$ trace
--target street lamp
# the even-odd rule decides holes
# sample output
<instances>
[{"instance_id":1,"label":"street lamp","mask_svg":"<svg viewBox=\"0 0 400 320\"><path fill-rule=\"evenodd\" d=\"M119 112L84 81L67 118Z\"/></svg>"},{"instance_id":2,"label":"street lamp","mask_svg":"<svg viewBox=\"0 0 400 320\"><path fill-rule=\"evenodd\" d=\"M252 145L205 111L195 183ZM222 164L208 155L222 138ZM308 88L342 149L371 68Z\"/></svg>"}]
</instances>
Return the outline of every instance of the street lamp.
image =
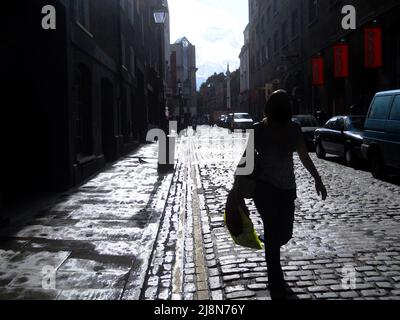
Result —
<instances>
[{"instance_id":1,"label":"street lamp","mask_svg":"<svg viewBox=\"0 0 400 320\"><path fill-rule=\"evenodd\" d=\"M159 163L158 168L159 173L165 173L174 169L174 163L170 164L170 142L169 125L167 116L168 108L166 104L162 114L163 119L161 125L164 132L166 136L166 160L165 164ZM162 26L166 21L168 13L168 8L164 4L163 0L158 7L154 8L153 13L154 20L155 24ZM160 61L164 61L163 41L164 37L162 30L163 31L160 27ZM162 62L160 65L160 73L162 76L162 80L163 84L164 85L160 86L165 94L164 77L165 76L163 64ZM164 94L162 101L164 101ZM171 160L174 162L174 159ZM161 151L161 145L160 148Z\"/></svg>"},{"instance_id":2,"label":"street lamp","mask_svg":"<svg viewBox=\"0 0 400 320\"><path fill-rule=\"evenodd\" d=\"M153 13L154 19L156 24L164 24L167 16L167 11L164 9L158 9Z\"/></svg>"},{"instance_id":3,"label":"street lamp","mask_svg":"<svg viewBox=\"0 0 400 320\"><path fill-rule=\"evenodd\" d=\"M154 20L156 24L164 24L166 20L168 13L168 9L163 0L161 0L161 2L158 6L154 8L153 13Z\"/></svg>"}]
</instances>

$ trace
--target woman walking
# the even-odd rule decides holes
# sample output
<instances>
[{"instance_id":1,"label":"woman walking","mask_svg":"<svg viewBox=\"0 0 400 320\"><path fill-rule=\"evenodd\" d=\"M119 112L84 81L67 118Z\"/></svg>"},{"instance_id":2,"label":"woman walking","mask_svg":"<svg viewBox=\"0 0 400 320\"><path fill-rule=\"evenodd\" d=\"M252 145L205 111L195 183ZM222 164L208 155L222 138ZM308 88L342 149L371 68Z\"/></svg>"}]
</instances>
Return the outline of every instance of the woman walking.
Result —
<instances>
[{"instance_id":1,"label":"woman walking","mask_svg":"<svg viewBox=\"0 0 400 320\"><path fill-rule=\"evenodd\" d=\"M300 126L292 121L292 115L290 97L285 91L281 90L274 92L267 103L265 112L266 118L260 123L255 125L256 169L255 174L257 182L254 200L258 211L262 218L264 224L265 240L265 250L268 273L269 287L272 299L285 299L287 292L284 277L280 261L280 248L288 243L292 239L295 208L296 190L296 183L294 170L293 153L297 152L302 163L314 178L316 191L325 200L327 196L327 191L317 170L308 153Z\"/></svg>"}]
</instances>

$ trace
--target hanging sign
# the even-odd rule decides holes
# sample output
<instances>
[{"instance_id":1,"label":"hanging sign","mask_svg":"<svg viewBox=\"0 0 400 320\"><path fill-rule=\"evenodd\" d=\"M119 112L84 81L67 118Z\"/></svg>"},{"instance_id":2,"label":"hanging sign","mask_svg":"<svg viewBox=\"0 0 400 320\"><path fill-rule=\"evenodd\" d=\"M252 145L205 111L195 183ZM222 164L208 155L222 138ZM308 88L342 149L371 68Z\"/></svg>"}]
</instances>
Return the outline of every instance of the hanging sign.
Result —
<instances>
[{"instance_id":1,"label":"hanging sign","mask_svg":"<svg viewBox=\"0 0 400 320\"><path fill-rule=\"evenodd\" d=\"M382 29L377 27L372 28L366 28L364 32L365 42L365 68L378 68L382 67Z\"/></svg>"},{"instance_id":2,"label":"hanging sign","mask_svg":"<svg viewBox=\"0 0 400 320\"><path fill-rule=\"evenodd\" d=\"M337 78L345 78L349 77L349 49L347 44L338 44L334 46L334 77Z\"/></svg>"},{"instance_id":3,"label":"hanging sign","mask_svg":"<svg viewBox=\"0 0 400 320\"><path fill-rule=\"evenodd\" d=\"M323 86L324 84L324 61L322 57L314 57L316 58L312 58L312 84L315 86Z\"/></svg>"}]
</instances>

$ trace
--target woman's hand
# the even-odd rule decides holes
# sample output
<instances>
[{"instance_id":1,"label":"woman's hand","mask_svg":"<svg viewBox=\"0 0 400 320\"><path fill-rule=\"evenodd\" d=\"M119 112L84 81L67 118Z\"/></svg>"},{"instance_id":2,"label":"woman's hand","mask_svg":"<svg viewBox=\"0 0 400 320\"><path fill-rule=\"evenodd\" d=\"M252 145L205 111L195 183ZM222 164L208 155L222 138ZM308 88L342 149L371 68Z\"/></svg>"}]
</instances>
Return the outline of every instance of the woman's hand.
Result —
<instances>
[{"instance_id":1,"label":"woman's hand","mask_svg":"<svg viewBox=\"0 0 400 320\"><path fill-rule=\"evenodd\" d=\"M325 201L327 197L327 192L326 188L323 183L321 178L317 178L315 182L315 187L318 195L321 196L323 201Z\"/></svg>"},{"instance_id":2,"label":"woman's hand","mask_svg":"<svg viewBox=\"0 0 400 320\"><path fill-rule=\"evenodd\" d=\"M297 149L298 154L301 161L304 166L310 173L314 178L315 180L315 187L318 194L325 201L327 197L327 191L312 160L309 155L306 144L305 145L303 134L302 136L301 129L299 129L299 140L298 144Z\"/></svg>"}]
</instances>

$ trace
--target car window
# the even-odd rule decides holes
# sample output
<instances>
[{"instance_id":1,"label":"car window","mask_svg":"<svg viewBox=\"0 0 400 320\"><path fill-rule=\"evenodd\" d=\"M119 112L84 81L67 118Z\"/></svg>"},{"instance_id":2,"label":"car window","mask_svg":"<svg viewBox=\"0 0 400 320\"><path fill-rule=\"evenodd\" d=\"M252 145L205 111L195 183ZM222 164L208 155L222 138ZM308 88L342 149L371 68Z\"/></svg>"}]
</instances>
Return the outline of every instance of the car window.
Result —
<instances>
[{"instance_id":1,"label":"car window","mask_svg":"<svg viewBox=\"0 0 400 320\"><path fill-rule=\"evenodd\" d=\"M250 118L249 114L235 114L235 119L250 119Z\"/></svg>"},{"instance_id":2,"label":"car window","mask_svg":"<svg viewBox=\"0 0 400 320\"><path fill-rule=\"evenodd\" d=\"M364 130L365 118L361 117L358 117L354 118L348 118L347 122L347 126L348 130Z\"/></svg>"},{"instance_id":3,"label":"car window","mask_svg":"<svg viewBox=\"0 0 400 320\"><path fill-rule=\"evenodd\" d=\"M296 118L294 118L291 120L301 126L302 124L300 120Z\"/></svg>"},{"instance_id":4,"label":"car window","mask_svg":"<svg viewBox=\"0 0 400 320\"><path fill-rule=\"evenodd\" d=\"M318 125L318 123L315 117L310 116L308 117L296 117L292 120L295 122L299 124L300 126L305 127L317 127Z\"/></svg>"},{"instance_id":5,"label":"car window","mask_svg":"<svg viewBox=\"0 0 400 320\"><path fill-rule=\"evenodd\" d=\"M390 116L390 120L400 120L400 95L397 95L394 100L393 105Z\"/></svg>"},{"instance_id":6,"label":"car window","mask_svg":"<svg viewBox=\"0 0 400 320\"><path fill-rule=\"evenodd\" d=\"M334 128L337 118L332 118L334 119L329 120L324 127L328 129L334 129Z\"/></svg>"},{"instance_id":7,"label":"car window","mask_svg":"<svg viewBox=\"0 0 400 320\"><path fill-rule=\"evenodd\" d=\"M343 118L338 118L334 124L334 128L332 129L339 131L340 131L344 130L345 122Z\"/></svg>"},{"instance_id":8,"label":"car window","mask_svg":"<svg viewBox=\"0 0 400 320\"><path fill-rule=\"evenodd\" d=\"M392 96L379 96L375 98L370 111L369 118L379 120L386 120L388 117L389 112L390 104L392 100Z\"/></svg>"}]
</instances>

